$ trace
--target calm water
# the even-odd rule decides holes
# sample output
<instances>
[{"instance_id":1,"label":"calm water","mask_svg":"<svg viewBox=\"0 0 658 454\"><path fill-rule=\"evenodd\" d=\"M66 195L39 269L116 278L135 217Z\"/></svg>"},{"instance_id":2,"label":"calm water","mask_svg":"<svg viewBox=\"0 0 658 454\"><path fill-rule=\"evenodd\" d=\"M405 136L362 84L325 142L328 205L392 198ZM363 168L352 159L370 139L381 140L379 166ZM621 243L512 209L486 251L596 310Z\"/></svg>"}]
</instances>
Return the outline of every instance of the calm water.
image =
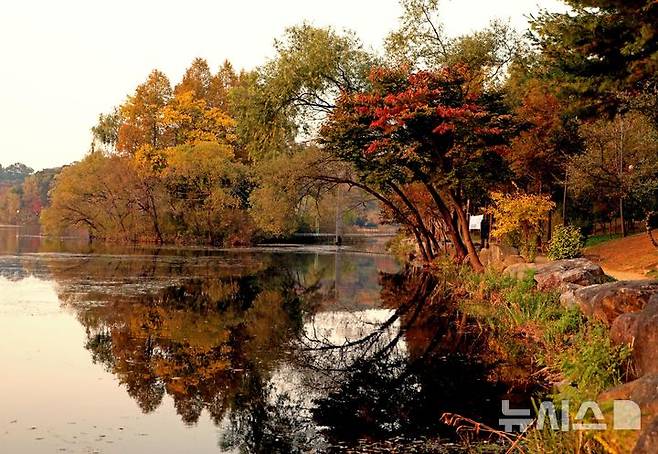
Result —
<instances>
[{"instance_id":1,"label":"calm water","mask_svg":"<svg viewBox=\"0 0 658 454\"><path fill-rule=\"evenodd\" d=\"M374 248L321 246L257 248L244 251L149 249L92 246L73 239L53 242L10 228L0 228L0 426L0 453L100 452L115 453L319 452L343 450L347 445L412 446L418 441L450 436L451 430L438 421L444 410L493 420L508 387L489 379L491 363L477 358L484 341L468 330L455 312L427 304L428 296L441 284L420 273L403 272L388 255L359 252Z\"/></svg>"}]
</instances>

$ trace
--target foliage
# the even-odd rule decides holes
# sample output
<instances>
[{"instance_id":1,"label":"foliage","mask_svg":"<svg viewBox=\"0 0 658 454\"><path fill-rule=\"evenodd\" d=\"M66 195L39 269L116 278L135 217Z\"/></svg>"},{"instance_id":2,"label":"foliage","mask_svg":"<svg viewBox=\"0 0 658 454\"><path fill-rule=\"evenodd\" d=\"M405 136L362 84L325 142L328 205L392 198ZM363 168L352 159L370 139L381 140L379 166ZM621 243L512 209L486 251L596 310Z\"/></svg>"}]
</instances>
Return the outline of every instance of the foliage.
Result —
<instances>
[{"instance_id":1,"label":"foliage","mask_svg":"<svg viewBox=\"0 0 658 454\"><path fill-rule=\"evenodd\" d=\"M549 196L543 195L528 194L517 192L512 194L492 193L494 204L488 211L494 218L494 227L492 231L493 236L500 239L510 235L519 235L521 253L526 259L533 260L536 254L537 243L541 233L542 222L550 211L555 208L555 203L551 201Z\"/></svg>"},{"instance_id":2,"label":"foliage","mask_svg":"<svg viewBox=\"0 0 658 454\"><path fill-rule=\"evenodd\" d=\"M601 119L581 127L585 143L585 152L571 159L569 169L569 185L575 195L600 206L607 212L617 211L622 203L626 217L638 219L644 218L648 210L655 209L658 191L658 131L643 115L636 112L630 112L608 121Z\"/></svg>"},{"instance_id":3,"label":"foliage","mask_svg":"<svg viewBox=\"0 0 658 454\"><path fill-rule=\"evenodd\" d=\"M388 59L395 65L404 65L419 70L435 70L445 66L462 65L468 68L474 81L487 85L494 86L504 79L507 66L524 47L521 39L509 25L499 21L493 21L485 29L455 38L450 38L445 34L439 11L440 2L436 0L402 0L400 3L403 11L399 27L388 35L385 44Z\"/></svg>"},{"instance_id":4,"label":"foliage","mask_svg":"<svg viewBox=\"0 0 658 454\"><path fill-rule=\"evenodd\" d=\"M154 148L161 148L164 141L165 126L163 119L162 110L170 100L172 96L172 90L169 80L166 75L158 70L154 70L149 75L147 81L139 85L132 96L129 96L125 103L120 107L121 123L118 129L117 150L122 153L133 154L140 146L150 145Z\"/></svg>"},{"instance_id":5,"label":"foliage","mask_svg":"<svg viewBox=\"0 0 658 454\"><path fill-rule=\"evenodd\" d=\"M34 170L24 164L20 163L15 163L3 168L0 164L0 185L10 184L21 183L26 177L34 172Z\"/></svg>"},{"instance_id":6,"label":"foliage","mask_svg":"<svg viewBox=\"0 0 658 454\"><path fill-rule=\"evenodd\" d=\"M38 222L42 208L49 204L49 192L52 187L55 178L59 172L60 168L46 169L36 172L22 164L15 164L5 169L10 169L6 180L0 183L0 223L15 224L34 224Z\"/></svg>"},{"instance_id":7,"label":"foliage","mask_svg":"<svg viewBox=\"0 0 658 454\"><path fill-rule=\"evenodd\" d=\"M543 83L535 78L523 83L524 94L515 110L517 120L521 127L519 131L512 140L509 152L506 156L515 175L515 181L529 192L547 192L562 182L567 163L567 158L579 152L579 141L576 119L565 118L564 109L556 95Z\"/></svg>"},{"instance_id":8,"label":"foliage","mask_svg":"<svg viewBox=\"0 0 658 454\"><path fill-rule=\"evenodd\" d=\"M620 234L605 234L603 235L589 236L585 241L584 247L587 248L595 246L612 240L620 238Z\"/></svg>"},{"instance_id":9,"label":"foliage","mask_svg":"<svg viewBox=\"0 0 658 454\"><path fill-rule=\"evenodd\" d=\"M289 235L300 227L304 209L309 200L302 181L308 170L309 163L313 162L317 155L317 150L310 149L291 156L283 156L267 161L256 167L259 186L250 194L250 213L260 231L269 236L279 237Z\"/></svg>"},{"instance_id":10,"label":"foliage","mask_svg":"<svg viewBox=\"0 0 658 454\"><path fill-rule=\"evenodd\" d=\"M211 244L242 244L250 239L250 222L245 211L251 183L247 169L235 160L230 146L213 143L200 143L170 148L158 152L148 147L137 150L134 158L114 155L91 154L82 161L63 170L52 192L52 205L43 212L42 221L45 230L50 233L60 233L69 228L87 230L91 237L121 241L199 241Z\"/></svg>"},{"instance_id":11,"label":"foliage","mask_svg":"<svg viewBox=\"0 0 658 454\"><path fill-rule=\"evenodd\" d=\"M536 290L531 273L525 279L519 280L489 271L478 275L472 274L459 278L465 285L467 294L461 306L466 315L488 328L491 337L489 344L500 349L500 356L510 363L523 365L536 377L544 377L548 384L560 383L550 397L559 404L562 399L570 399L570 408L574 413L583 401L595 400L601 392L624 381L629 371L630 351L628 347L613 345L607 327L600 323L586 318L578 308L565 308L560 305L557 292L546 293ZM595 433L570 431L566 432L547 430L541 431L531 428L517 442L519 446L533 452L606 452L603 448L605 441ZM629 442L624 445L628 450Z\"/></svg>"},{"instance_id":12,"label":"foliage","mask_svg":"<svg viewBox=\"0 0 658 454\"><path fill-rule=\"evenodd\" d=\"M468 256L473 267L482 268L469 235L461 236L452 220L451 209L455 212L462 232L468 231L465 207L467 197L477 198L506 173L501 154L505 144L505 127L509 117L496 96L482 91L473 91L467 85L467 70L462 67L453 67L438 71L426 71L409 73L404 69L375 69L370 76L371 89L361 93L343 94L321 131L322 141L329 153L353 165L361 183L367 185L381 195L393 192L405 202L404 210L411 209L416 219L406 217L394 202L384 203L396 212L398 221L422 235L427 231L416 214L417 209L404 192L408 185L415 184L427 193L443 223L447 227L458 257Z\"/></svg>"},{"instance_id":13,"label":"foliage","mask_svg":"<svg viewBox=\"0 0 658 454\"><path fill-rule=\"evenodd\" d=\"M583 246L583 237L579 228L571 225L560 225L555 228L549 245L547 254L550 259L553 260L569 259L579 257Z\"/></svg>"},{"instance_id":14,"label":"foliage","mask_svg":"<svg viewBox=\"0 0 658 454\"><path fill-rule=\"evenodd\" d=\"M570 11L562 13L543 12L533 23L534 37L545 65L550 69L551 76L560 81L561 91L570 96L572 103L579 104L591 113L603 110L615 110L620 104L619 91L635 92L645 82L655 79L658 59L658 5L652 0L629 2L621 0L569 0Z\"/></svg>"}]
</instances>

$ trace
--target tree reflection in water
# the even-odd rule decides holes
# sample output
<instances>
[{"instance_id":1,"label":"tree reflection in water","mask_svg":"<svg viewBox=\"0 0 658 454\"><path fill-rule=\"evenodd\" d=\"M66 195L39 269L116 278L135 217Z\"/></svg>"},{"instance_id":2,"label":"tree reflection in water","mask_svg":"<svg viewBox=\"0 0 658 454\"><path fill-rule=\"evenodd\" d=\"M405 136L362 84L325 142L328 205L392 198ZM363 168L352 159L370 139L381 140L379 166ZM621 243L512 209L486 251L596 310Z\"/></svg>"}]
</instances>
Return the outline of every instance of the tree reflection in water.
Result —
<instances>
[{"instance_id":1,"label":"tree reflection in water","mask_svg":"<svg viewBox=\"0 0 658 454\"><path fill-rule=\"evenodd\" d=\"M218 262L211 257L197 256L182 259L173 255L51 257L47 271L30 257L12 258L13 275L46 273L58 283L60 301L74 310L87 335L86 347L94 360L115 375L144 413L154 412L169 395L184 424L196 424L204 410L220 429L219 448L253 452L292 452L329 451L365 440L374 441L393 438L418 439L451 436L452 430L439 422L442 413L448 410L495 426L502 397L509 397L509 387L492 372L498 364L486 355L486 337L469 325L452 302L443 297L443 283L417 269L395 274L379 273L373 258L324 259L311 255L235 256Z\"/></svg>"}]
</instances>

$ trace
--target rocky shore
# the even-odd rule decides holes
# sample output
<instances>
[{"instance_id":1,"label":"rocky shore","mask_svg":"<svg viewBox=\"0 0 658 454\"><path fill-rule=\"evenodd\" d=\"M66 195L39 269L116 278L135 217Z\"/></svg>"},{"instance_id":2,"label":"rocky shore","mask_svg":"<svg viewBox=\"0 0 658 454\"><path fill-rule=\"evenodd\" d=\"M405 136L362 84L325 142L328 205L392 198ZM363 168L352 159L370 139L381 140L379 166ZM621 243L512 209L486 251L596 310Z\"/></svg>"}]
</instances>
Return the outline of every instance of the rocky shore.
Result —
<instances>
[{"instance_id":1,"label":"rocky shore","mask_svg":"<svg viewBox=\"0 0 658 454\"><path fill-rule=\"evenodd\" d=\"M606 275L600 266L586 259L581 258L543 263L524 263L512 249L495 246L483 252L484 260L487 266L500 270L505 274L517 278L522 278L532 271L538 289L544 291L556 291L560 293L560 304L566 307L577 307L588 318L599 320L609 327L611 339L617 344L629 345L632 349L632 356L634 368L633 375L634 380L606 391L599 396L599 402L626 399L632 400L640 406L642 413L642 429L632 454L658 453L658 280L617 281Z\"/></svg>"}]
</instances>

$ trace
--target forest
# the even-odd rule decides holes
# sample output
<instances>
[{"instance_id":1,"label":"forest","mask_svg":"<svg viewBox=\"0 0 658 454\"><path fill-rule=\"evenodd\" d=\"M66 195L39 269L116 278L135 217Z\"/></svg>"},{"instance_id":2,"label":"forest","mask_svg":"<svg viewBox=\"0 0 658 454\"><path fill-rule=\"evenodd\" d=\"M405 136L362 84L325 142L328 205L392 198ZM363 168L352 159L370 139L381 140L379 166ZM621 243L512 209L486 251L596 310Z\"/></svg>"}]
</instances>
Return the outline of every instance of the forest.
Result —
<instances>
[{"instance_id":1,"label":"forest","mask_svg":"<svg viewBox=\"0 0 658 454\"><path fill-rule=\"evenodd\" d=\"M568 13L539 12L523 34L500 20L479 31L452 39L444 33L437 0L401 0L400 25L389 33L380 52L366 47L355 33L303 24L290 28L275 43L275 56L255 69L237 71L228 61L214 71L202 57L194 60L180 81L173 82L156 68L113 111L101 114L92 129L91 148L83 160L58 169L36 172L17 164L0 170L0 223L39 222L49 235L82 230L94 239L122 242L185 243L239 246L303 231L332 231L336 217L349 224L370 225L379 222L400 226L403 235L413 240L420 260L431 261L445 253L479 271L483 267L468 225L469 214L488 214L494 217L493 235L517 246L532 257L559 224L572 225L585 235L616 230L623 235L638 228L658 210L658 4L654 1L568 0Z\"/></svg>"}]
</instances>

